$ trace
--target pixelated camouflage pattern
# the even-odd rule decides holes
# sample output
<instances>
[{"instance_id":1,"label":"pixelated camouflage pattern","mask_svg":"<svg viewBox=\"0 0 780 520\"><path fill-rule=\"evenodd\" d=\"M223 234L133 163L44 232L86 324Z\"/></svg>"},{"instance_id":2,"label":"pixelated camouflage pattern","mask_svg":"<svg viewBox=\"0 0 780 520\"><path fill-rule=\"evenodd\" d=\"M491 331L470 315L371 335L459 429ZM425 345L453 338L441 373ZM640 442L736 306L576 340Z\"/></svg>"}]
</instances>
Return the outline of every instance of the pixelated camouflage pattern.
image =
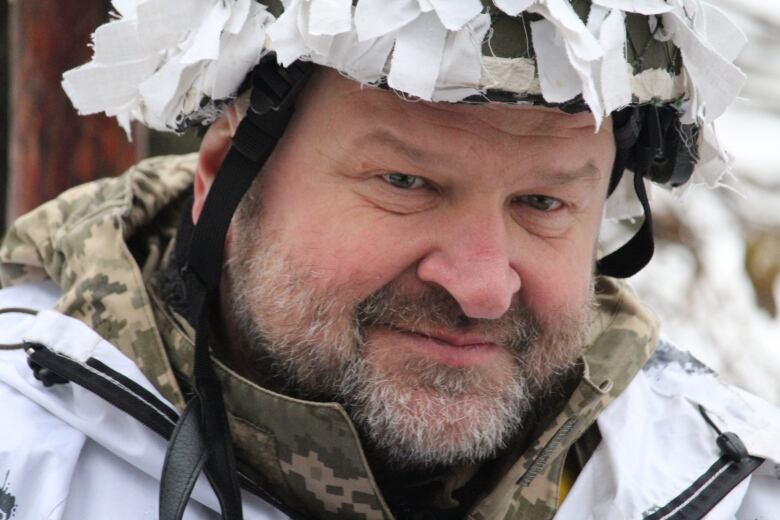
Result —
<instances>
[{"instance_id":1,"label":"pixelated camouflage pattern","mask_svg":"<svg viewBox=\"0 0 780 520\"><path fill-rule=\"evenodd\" d=\"M15 222L0 248L0 282L5 286L50 277L64 289L56 308L82 320L136 361L150 380L179 408L184 400L177 380L185 383L191 378L194 332L188 322L166 304L160 293L160 274L171 259L179 211L177 199L191 184L196 155L145 160L119 178L95 182L72 190ZM344 409L337 404L305 402L265 390L214 359L222 384L240 471L294 508L315 518L355 520L393 519L372 474L356 431ZM567 453L600 414L626 387L651 354L658 339L658 322L624 283L602 277L597 284L597 304L588 348L583 359L583 378L557 417L540 433L497 485L475 504L467 517L476 520L514 519L537 520L553 518L559 504L560 478Z\"/></svg>"},{"instance_id":2,"label":"pixelated camouflage pattern","mask_svg":"<svg viewBox=\"0 0 780 520\"><path fill-rule=\"evenodd\" d=\"M178 158L159 158L143 161L118 178L101 180L74 188L18 219L7 232L0 249L0 285L6 286L50 278L60 286L63 293L56 306L57 310L83 321L135 361L143 372L171 402L181 407L183 399L171 369L151 308L142 271L147 266L138 264L127 242L161 214L162 210L191 184L196 155ZM161 254L160 236L145 245L144 255L148 264Z\"/></svg>"}]
</instances>

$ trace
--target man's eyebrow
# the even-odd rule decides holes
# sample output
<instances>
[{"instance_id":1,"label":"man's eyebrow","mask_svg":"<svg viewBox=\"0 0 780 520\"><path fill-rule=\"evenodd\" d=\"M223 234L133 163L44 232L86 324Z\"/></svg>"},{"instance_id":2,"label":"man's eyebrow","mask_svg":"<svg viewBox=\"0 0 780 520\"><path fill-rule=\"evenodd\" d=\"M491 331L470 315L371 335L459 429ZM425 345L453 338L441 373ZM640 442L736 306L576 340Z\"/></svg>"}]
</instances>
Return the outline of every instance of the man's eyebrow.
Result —
<instances>
[{"instance_id":1,"label":"man's eyebrow","mask_svg":"<svg viewBox=\"0 0 780 520\"><path fill-rule=\"evenodd\" d=\"M385 147L400 155L404 156L410 161L416 163L429 163L434 162L442 158L441 154L416 146L409 141L405 140L389 130L384 128L378 128L360 137L356 142L360 146L371 143Z\"/></svg>"},{"instance_id":2,"label":"man's eyebrow","mask_svg":"<svg viewBox=\"0 0 780 520\"><path fill-rule=\"evenodd\" d=\"M533 174L535 179L539 184L557 186L569 184L575 182L593 182L597 180L601 173L597 165L593 161L589 161L581 167L571 170L545 170L537 172Z\"/></svg>"}]
</instances>

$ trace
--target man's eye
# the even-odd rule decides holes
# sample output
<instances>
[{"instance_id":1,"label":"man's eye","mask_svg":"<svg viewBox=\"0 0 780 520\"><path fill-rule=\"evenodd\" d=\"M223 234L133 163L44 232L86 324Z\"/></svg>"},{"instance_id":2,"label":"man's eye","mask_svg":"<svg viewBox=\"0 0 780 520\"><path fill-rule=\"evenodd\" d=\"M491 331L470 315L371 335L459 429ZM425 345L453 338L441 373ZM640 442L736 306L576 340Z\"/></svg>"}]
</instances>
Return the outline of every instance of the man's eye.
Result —
<instances>
[{"instance_id":1,"label":"man's eye","mask_svg":"<svg viewBox=\"0 0 780 520\"><path fill-rule=\"evenodd\" d=\"M526 205L537 211L549 212L557 210L563 206L563 202L555 198L541 195L530 195L526 196L518 197L516 201Z\"/></svg>"},{"instance_id":2,"label":"man's eye","mask_svg":"<svg viewBox=\"0 0 780 520\"><path fill-rule=\"evenodd\" d=\"M425 181L421 178L416 176L399 173L390 173L388 174L383 174L382 177L387 183L397 188L410 190L425 187Z\"/></svg>"}]
</instances>

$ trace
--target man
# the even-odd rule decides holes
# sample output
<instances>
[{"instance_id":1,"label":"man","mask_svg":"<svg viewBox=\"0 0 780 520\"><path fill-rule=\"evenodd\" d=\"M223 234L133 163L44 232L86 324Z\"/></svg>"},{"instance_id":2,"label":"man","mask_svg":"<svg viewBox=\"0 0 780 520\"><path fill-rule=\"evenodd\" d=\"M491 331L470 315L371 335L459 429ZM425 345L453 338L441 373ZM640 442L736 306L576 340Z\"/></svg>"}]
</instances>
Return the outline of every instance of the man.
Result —
<instances>
[{"instance_id":1,"label":"man","mask_svg":"<svg viewBox=\"0 0 780 520\"><path fill-rule=\"evenodd\" d=\"M7 321L0 378L13 429L0 436L0 471L6 469L20 516L27 518L213 517L264 519L280 513L299 518L700 518L709 512L717 517L770 518L777 504L780 415L771 405L719 383L708 369L660 338L658 322L623 283L604 274L625 276L644 265L652 252L649 210L642 177L677 186L689 179L697 158L684 139L698 142L706 166L709 121L732 88L724 59L717 79L703 74L696 57L721 57L713 31L730 29L719 12L704 4L642 3L497 2L484 8L471 2L394 4L362 0L354 7L311 1L269 6L245 2L186 5L175 2L116 6L123 17L96 32L96 62L65 75L65 88L78 105L168 128L209 120L198 156L146 160L119 179L79 187L16 222L0 250L3 306L57 309ZM646 223L618 252L604 256L598 241L603 215L630 211L634 195ZM626 72L625 36L632 47L644 35L645 54ZM227 106L212 101L235 95L248 70L251 89ZM670 55L661 72L645 63ZM119 35L147 35L133 47ZM656 103L638 107L644 87ZM323 67L291 62L306 55ZM263 62L255 46L268 36ZM700 82L719 80L717 95ZM679 80L683 55L688 87ZM629 91L621 80L645 84ZM146 66L144 79L127 79Z\"/></svg>"}]
</instances>

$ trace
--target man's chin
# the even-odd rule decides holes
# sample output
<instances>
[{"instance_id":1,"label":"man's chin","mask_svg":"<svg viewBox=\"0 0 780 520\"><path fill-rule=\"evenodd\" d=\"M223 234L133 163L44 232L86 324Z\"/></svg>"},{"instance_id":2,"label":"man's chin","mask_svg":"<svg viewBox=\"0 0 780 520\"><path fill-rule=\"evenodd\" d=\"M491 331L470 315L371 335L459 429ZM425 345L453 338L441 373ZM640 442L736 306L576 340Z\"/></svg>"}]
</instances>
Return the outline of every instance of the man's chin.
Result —
<instances>
[{"instance_id":1,"label":"man's chin","mask_svg":"<svg viewBox=\"0 0 780 520\"><path fill-rule=\"evenodd\" d=\"M366 342L360 365L353 373L343 392L352 416L358 426L391 466L402 468L460 464L486 459L506 444L518 427L528 402L527 392L517 373L515 362L503 348L491 347L498 352L478 353L479 361L458 359L456 364L448 358L443 361L438 354L430 355L425 345L421 350L415 345L384 342L389 336L378 334Z\"/></svg>"}]
</instances>

